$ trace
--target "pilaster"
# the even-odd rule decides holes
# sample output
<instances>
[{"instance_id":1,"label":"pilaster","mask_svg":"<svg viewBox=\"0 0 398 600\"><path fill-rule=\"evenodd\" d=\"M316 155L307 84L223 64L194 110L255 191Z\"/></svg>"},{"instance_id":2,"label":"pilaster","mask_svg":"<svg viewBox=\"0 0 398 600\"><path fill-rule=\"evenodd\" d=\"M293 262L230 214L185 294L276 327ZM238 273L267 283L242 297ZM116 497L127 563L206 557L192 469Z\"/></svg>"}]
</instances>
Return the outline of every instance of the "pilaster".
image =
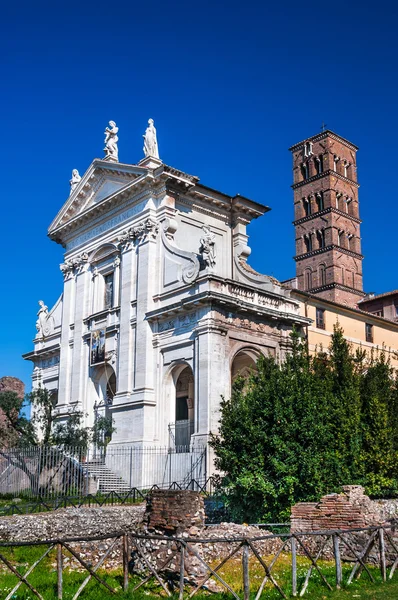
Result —
<instances>
[{"instance_id":1,"label":"pilaster","mask_svg":"<svg viewBox=\"0 0 398 600\"><path fill-rule=\"evenodd\" d=\"M58 397L58 406L62 407L68 405L70 400L70 394L71 372L72 366L71 361L73 341L73 333L75 297L75 276L72 268L64 270L64 284L62 314L62 326L60 346L59 386Z\"/></svg>"}]
</instances>

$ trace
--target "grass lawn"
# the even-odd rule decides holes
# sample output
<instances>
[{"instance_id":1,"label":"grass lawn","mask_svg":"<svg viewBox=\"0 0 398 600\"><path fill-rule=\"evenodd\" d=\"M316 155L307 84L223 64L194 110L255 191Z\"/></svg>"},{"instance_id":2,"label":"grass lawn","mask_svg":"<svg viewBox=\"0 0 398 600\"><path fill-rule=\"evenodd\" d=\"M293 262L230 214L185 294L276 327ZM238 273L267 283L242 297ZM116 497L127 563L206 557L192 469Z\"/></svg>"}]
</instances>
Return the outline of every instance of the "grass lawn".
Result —
<instances>
[{"instance_id":1,"label":"grass lawn","mask_svg":"<svg viewBox=\"0 0 398 600\"><path fill-rule=\"evenodd\" d=\"M377 567L370 567L376 582L370 583L367 574L363 573L360 580L340 590L329 591L317 573L313 572L304 598L322 600L360 599L358 600L398 600L398 571L394 575L393 580L383 584ZM28 580L42 595L45 600L55 600L57 596L57 578L53 564L56 560L54 551L28 576ZM153 580L145 587L134 593L121 591L122 575L121 570L108 572L99 569L98 573L114 588L120 588L116 598L143 599L158 598L166 595ZM8 558L21 574L25 574L30 565L42 555L46 548L42 547L22 547L11 549L0 548L0 552ZM242 572L240 560L229 562L218 572L243 599L242 582ZM64 591L63 596L64 600L71 600L88 573L65 570L63 576ZM276 580L290 598L290 573L289 556L283 555L279 559L272 572ZM109 600L116 597L92 579L80 597L84 600ZM0 561L0 600L4 600L17 582L16 576L4 570L4 566ZM250 564L250 576L251 600L254 599L264 574L262 567L251 559ZM298 556L298 584L300 589L309 565L309 560ZM334 565L329 562L319 562L323 573L330 584L334 587ZM27 600L36 598L23 583L13 596L13 600ZM225 593L211 594L202 591L197 596L203 599L204 596L220 600L232 599L232 595ZM277 590L267 584L261 597L272 599L281 598ZM346 580L351 569L349 565L343 567L343 575ZM140 580L135 577L131 577L131 587Z\"/></svg>"}]
</instances>

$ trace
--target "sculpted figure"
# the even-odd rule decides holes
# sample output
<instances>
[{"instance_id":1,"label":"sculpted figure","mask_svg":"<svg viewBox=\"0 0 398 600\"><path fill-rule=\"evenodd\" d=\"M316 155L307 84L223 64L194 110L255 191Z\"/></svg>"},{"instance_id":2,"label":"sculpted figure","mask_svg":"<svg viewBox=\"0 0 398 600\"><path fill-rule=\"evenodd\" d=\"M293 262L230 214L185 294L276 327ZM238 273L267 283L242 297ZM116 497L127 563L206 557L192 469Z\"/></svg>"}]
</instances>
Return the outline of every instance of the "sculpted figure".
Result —
<instances>
[{"instance_id":1,"label":"sculpted figure","mask_svg":"<svg viewBox=\"0 0 398 600\"><path fill-rule=\"evenodd\" d=\"M200 240L200 251L202 255L202 259L204 264L209 267L213 267L216 261L215 240L215 234L211 232L209 226L205 225L202 227L203 231L203 235Z\"/></svg>"},{"instance_id":2,"label":"sculpted figure","mask_svg":"<svg viewBox=\"0 0 398 600\"><path fill-rule=\"evenodd\" d=\"M70 194L72 194L74 190L77 186L81 179L81 177L77 169L73 169L72 173L72 177L70 181Z\"/></svg>"},{"instance_id":3,"label":"sculpted figure","mask_svg":"<svg viewBox=\"0 0 398 600\"><path fill-rule=\"evenodd\" d=\"M41 335L42 338L44 335L45 328L48 317L48 307L46 306L42 300L40 300L39 303L40 308L37 314L38 317L36 323L36 328L40 335Z\"/></svg>"},{"instance_id":4,"label":"sculpted figure","mask_svg":"<svg viewBox=\"0 0 398 600\"><path fill-rule=\"evenodd\" d=\"M154 122L153 119L149 119L148 126L144 135L143 134L144 140L144 145L143 149L146 157L151 156L149 157L159 158L159 154L157 140L156 130L154 126Z\"/></svg>"},{"instance_id":5,"label":"sculpted figure","mask_svg":"<svg viewBox=\"0 0 398 600\"><path fill-rule=\"evenodd\" d=\"M119 130L114 121L109 121L109 126L111 127L106 127L105 132L105 146L104 150L106 154L106 158L110 157L118 161L118 145L117 147L118 138L117 134Z\"/></svg>"}]
</instances>

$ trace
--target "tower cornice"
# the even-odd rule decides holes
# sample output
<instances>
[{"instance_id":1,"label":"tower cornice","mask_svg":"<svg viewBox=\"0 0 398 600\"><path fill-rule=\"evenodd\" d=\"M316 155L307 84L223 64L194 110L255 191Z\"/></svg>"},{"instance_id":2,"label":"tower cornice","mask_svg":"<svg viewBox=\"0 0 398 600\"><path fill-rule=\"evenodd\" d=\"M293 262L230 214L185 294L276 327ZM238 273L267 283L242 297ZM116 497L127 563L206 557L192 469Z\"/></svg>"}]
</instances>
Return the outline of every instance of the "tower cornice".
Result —
<instances>
[{"instance_id":1,"label":"tower cornice","mask_svg":"<svg viewBox=\"0 0 398 600\"><path fill-rule=\"evenodd\" d=\"M300 142L295 144L289 148L289 151L294 151L299 150L303 147L306 142L317 142L323 140L321 139L330 138L341 142L356 152L359 148L351 142L339 135L330 130L326 130L319 133Z\"/></svg>"},{"instance_id":2,"label":"tower cornice","mask_svg":"<svg viewBox=\"0 0 398 600\"><path fill-rule=\"evenodd\" d=\"M345 212L340 210L333 207L328 207L321 211L316 212L309 215L296 220L292 222L295 226L312 220L317 217L321 217L327 214L334 213L340 216L343 216L358 224L362 224L362 220L355 217Z\"/></svg>"},{"instance_id":3,"label":"tower cornice","mask_svg":"<svg viewBox=\"0 0 398 600\"><path fill-rule=\"evenodd\" d=\"M349 292L362 297L366 296L366 293L352 287L338 283L335 282L321 286L312 288L306 292L312 294L318 294L318 293L332 289L337 289Z\"/></svg>"},{"instance_id":4,"label":"tower cornice","mask_svg":"<svg viewBox=\"0 0 398 600\"><path fill-rule=\"evenodd\" d=\"M331 176L335 176L339 179L348 183L358 188L361 186L358 183L342 175L331 169L329 169L321 173L313 176L309 178L302 181L296 183L291 186L293 190L304 186L308 184L326 177Z\"/></svg>"},{"instance_id":5,"label":"tower cornice","mask_svg":"<svg viewBox=\"0 0 398 600\"><path fill-rule=\"evenodd\" d=\"M297 262L313 256L335 250L339 251L347 255L359 260L363 260L364 256L361 254L354 252L350 250L334 244L330 244L324 248L320 248L295 256L294 259Z\"/></svg>"}]
</instances>

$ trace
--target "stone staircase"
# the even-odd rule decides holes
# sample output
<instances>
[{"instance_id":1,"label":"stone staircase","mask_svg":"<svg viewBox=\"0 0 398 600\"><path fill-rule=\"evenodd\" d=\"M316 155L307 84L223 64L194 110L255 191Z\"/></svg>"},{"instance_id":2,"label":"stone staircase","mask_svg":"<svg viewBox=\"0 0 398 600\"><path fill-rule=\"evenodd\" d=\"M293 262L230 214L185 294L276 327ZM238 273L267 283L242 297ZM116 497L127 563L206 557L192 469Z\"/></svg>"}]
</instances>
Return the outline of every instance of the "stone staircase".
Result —
<instances>
[{"instance_id":1,"label":"stone staircase","mask_svg":"<svg viewBox=\"0 0 398 600\"><path fill-rule=\"evenodd\" d=\"M87 462L82 465L83 469L87 473L89 477L94 477L99 482L98 487L98 491L102 493L107 493L113 491L121 493L129 492L130 488L126 481L115 473L105 465L104 460L100 459L96 459Z\"/></svg>"}]
</instances>

